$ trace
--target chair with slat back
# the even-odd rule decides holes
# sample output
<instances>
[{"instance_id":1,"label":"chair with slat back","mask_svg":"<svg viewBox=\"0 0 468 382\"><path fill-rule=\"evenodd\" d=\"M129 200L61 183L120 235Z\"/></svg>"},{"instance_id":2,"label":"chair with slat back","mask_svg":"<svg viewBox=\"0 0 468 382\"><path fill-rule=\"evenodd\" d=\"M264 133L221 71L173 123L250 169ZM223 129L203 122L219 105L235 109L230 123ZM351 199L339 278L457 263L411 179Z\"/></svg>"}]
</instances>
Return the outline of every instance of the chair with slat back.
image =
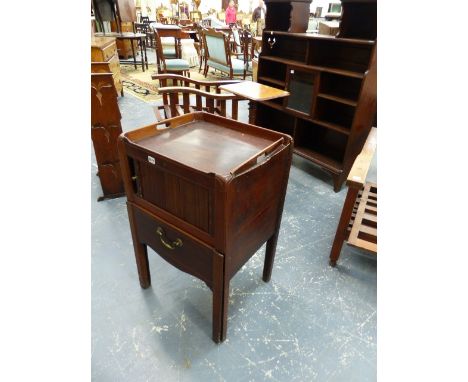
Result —
<instances>
[{"instance_id":1,"label":"chair with slat back","mask_svg":"<svg viewBox=\"0 0 468 382\"><path fill-rule=\"evenodd\" d=\"M235 76L243 76L244 80L246 74L244 61L236 58L231 57L231 53L229 36L222 32L219 32L213 29L209 28L204 33L206 63L204 73L205 77L207 76L209 67L216 69L228 74L231 79Z\"/></svg>"},{"instance_id":2,"label":"chair with slat back","mask_svg":"<svg viewBox=\"0 0 468 382\"><path fill-rule=\"evenodd\" d=\"M239 96L229 93L222 93L218 86L241 82L242 81L236 80L206 81L199 81L179 75L169 74L154 74L151 78L159 81L159 87L158 91L163 97L163 105L154 108L156 119L159 121L195 111L204 111L233 119L238 120L238 102L245 99ZM230 104L230 111L228 109Z\"/></svg>"},{"instance_id":3,"label":"chair with slat back","mask_svg":"<svg viewBox=\"0 0 468 382\"><path fill-rule=\"evenodd\" d=\"M362 151L356 158L347 178L348 190L335 236L329 259L330 265L334 267L339 258L344 240L350 245L362 249L373 254L377 254L377 184L366 181L367 174L376 148L377 132L377 128L372 128Z\"/></svg>"},{"instance_id":4,"label":"chair with slat back","mask_svg":"<svg viewBox=\"0 0 468 382\"><path fill-rule=\"evenodd\" d=\"M161 39L156 28L154 30L155 41L156 47L157 65L159 73L165 73L186 74L190 78L190 67L189 63L185 60L180 58L166 58L162 45ZM176 46L174 46L174 49L176 52ZM174 45L176 44L174 39Z\"/></svg>"}]
</instances>

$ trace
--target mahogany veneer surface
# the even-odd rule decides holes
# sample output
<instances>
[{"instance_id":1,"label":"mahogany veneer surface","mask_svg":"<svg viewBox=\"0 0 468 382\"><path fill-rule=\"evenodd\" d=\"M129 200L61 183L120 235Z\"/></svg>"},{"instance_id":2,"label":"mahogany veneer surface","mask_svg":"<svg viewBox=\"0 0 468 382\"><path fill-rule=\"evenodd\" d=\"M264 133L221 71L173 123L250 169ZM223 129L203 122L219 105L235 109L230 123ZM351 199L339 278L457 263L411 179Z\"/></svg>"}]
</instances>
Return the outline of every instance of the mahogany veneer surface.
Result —
<instances>
[{"instance_id":1,"label":"mahogany veneer surface","mask_svg":"<svg viewBox=\"0 0 468 382\"><path fill-rule=\"evenodd\" d=\"M275 140L267 139L263 137L248 135L242 132L230 129L220 129L218 125L198 119L176 129L169 129L161 134L134 142L147 150L155 151L159 154L183 164L207 173L215 173L221 175L227 175L239 165L249 159L255 154L271 145ZM180 156L181 151L188 154L184 156Z\"/></svg>"}]
</instances>

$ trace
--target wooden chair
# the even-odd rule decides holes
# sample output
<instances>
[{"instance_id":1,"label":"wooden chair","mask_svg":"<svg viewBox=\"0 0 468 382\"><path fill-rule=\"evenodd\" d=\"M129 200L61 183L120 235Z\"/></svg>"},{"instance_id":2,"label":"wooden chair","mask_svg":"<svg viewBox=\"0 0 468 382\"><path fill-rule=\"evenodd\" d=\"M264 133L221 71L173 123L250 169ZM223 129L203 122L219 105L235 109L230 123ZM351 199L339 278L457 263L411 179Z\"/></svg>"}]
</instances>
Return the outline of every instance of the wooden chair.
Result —
<instances>
[{"instance_id":1,"label":"wooden chair","mask_svg":"<svg viewBox=\"0 0 468 382\"><path fill-rule=\"evenodd\" d=\"M161 39L158 33L157 29L154 29L155 42L156 46L156 52L158 72L163 73L188 74L186 75L190 78L190 66L187 61L177 57L176 39L174 39L174 51L176 55L176 58L167 58L162 46Z\"/></svg>"},{"instance_id":2,"label":"wooden chair","mask_svg":"<svg viewBox=\"0 0 468 382\"><path fill-rule=\"evenodd\" d=\"M330 254L330 258L329 262L331 266L335 267L340 254L344 240L350 245L363 249L373 254L377 254L377 185L366 181L367 174L373 157L376 145L377 132L377 128L372 128L362 151L357 157L349 174L347 180L348 190Z\"/></svg>"},{"instance_id":3,"label":"wooden chair","mask_svg":"<svg viewBox=\"0 0 468 382\"><path fill-rule=\"evenodd\" d=\"M232 26L230 32L230 40L231 54L235 55L239 54L239 55L243 53L243 48L242 39L243 33L242 29L237 27L238 26Z\"/></svg>"},{"instance_id":4,"label":"wooden chair","mask_svg":"<svg viewBox=\"0 0 468 382\"><path fill-rule=\"evenodd\" d=\"M195 28L197 32L197 37L198 41L193 43L196 49L199 56L199 64L200 62L199 69L199 73L201 70L202 66L205 62L205 51L204 32L204 28L199 24L194 24Z\"/></svg>"},{"instance_id":5,"label":"wooden chair","mask_svg":"<svg viewBox=\"0 0 468 382\"><path fill-rule=\"evenodd\" d=\"M246 75L250 75L253 76L253 66L252 61L255 56L255 45L253 39L252 33L248 30L241 30L241 35L243 58L245 67Z\"/></svg>"},{"instance_id":6,"label":"wooden chair","mask_svg":"<svg viewBox=\"0 0 468 382\"><path fill-rule=\"evenodd\" d=\"M231 79L235 76L243 76L244 80L247 72L244 64L244 60L232 57L232 53L230 47L229 35L210 28L204 31L205 53L205 66L204 75L207 76L209 67L216 69L228 74Z\"/></svg>"},{"instance_id":7,"label":"wooden chair","mask_svg":"<svg viewBox=\"0 0 468 382\"><path fill-rule=\"evenodd\" d=\"M178 75L170 74L154 74L151 79L158 80L160 85L158 92L163 95L163 105L155 107L154 111L157 119L159 121L195 111L204 111L237 120L238 118L238 101L245 98L229 93L221 93L219 86L242 82L238 80L200 81ZM228 114L227 106L231 105L231 109ZM191 97L195 99L195 103L191 104ZM173 86L168 86L170 80Z\"/></svg>"},{"instance_id":8,"label":"wooden chair","mask_svg":"<svg viewBox=\"0 0 468 382\"><path fill-rule=\"evenodd\" d=\"M142 33L146 35L146 43L147 47L154 47L153 35L150 30L149 24L145 23L136 23L136 22L132 25L134 25L134 33Z\"/></svg>"}]
</instances>

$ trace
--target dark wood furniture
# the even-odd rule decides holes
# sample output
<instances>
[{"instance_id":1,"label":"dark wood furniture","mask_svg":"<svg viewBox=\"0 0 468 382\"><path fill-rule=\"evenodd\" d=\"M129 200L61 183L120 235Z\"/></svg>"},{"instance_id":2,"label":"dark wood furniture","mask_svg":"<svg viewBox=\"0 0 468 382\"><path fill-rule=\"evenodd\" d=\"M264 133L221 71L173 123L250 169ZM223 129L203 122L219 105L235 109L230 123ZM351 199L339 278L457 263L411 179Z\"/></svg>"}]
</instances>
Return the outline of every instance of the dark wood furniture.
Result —
<instances>
[{"instance_id":1,"label":"dark wood furniture","mask_svg":"<svg viewBox=\"0 0 468 382\"><path fill-rule=\"evenodd\" d=\"M341 0L342 12L342 20L340 24L340 30L338 37L376 40L377 36L377 0Z\"/></svg>"},{"instance_id":2,"label":"dark wood furniture","mask_svg":"<svg viewBox=\"0 0 468 382\"><path fill-rule=\"evenodd\" d=\"M114 84L113 73L91 73L91 135L98 167L98 174L103 192L103 196L99 197L98 202L107 198L112 198L123 196L124 192L117 148L117 139L122 132L120 120L121 116L117 102L117 93Z\"/></svg>"},{"instance_id":3,"label":"dark wood furniture","mask_svg":"<svg viewBox=\"0 0 468 382\"><path fill-rule=\"evenodd\" d=\"M292 154L292 141L289 136L199 111L161 122L166 128L162 129L152 125L123 134L118 142L126 193L129 218L141 288L148 288L151 283L147 249L148 245L172 265L204 281L213 292L213 341L218 342L226 339L229 289L230 280L243 265L267 242L263 278L266 283L270 280L280 225Z\"/></svg>"},{"instance_id":4,"label":"dark wood furniture","mask_svg":"<svg viewBox=\"0 0 468 382\"><path fill-rule=\"evenodd\" d=\"M111 37L93 37L91 41L91 58L92 64L91 68L93 73L112 73L113 75L114 85L117 91L123 96L123 87L121 81L120 67L119 58L117 53L116 42L115 38Z\"/></svg>"},{"instance_id":5,"label":"dark wood furniture","mask_svg":"<svg viewBox=\"0 0 468 382\"><path fill-rule=\"evenodd\" d=\"M375 119L377 101L377 59L376 20L367 17L374 17L372 12L363 12L360 4L365 3L368 8L376 7L376 0L343 0L342 28L338 37L301 33L286 33L288 21L283 15L290 6L293 11L296 5L284 0L267 0L267 26L263 33L262 44L262 52L259 57L258 82L289 91L291 95L283 99L259 103L256 117L255 124L289 134L295 139L295 153L304 157L331 174L333 178L335 191L339 191L349 172L356 157L360 152Z\"/></svg>"},{"instance_id":6,"label":"dark wood furniture","mask_svg":"<svg viewBox=\"0 0 468 382\"><path fill-rule=\"evenodd\" d=\"M265 0L265 2L267 9L265 20L265 29L270 30L293 32L307 32L311 0Z\"/></svg>"},{"instance_id":7,"label":"dark wood furniture","mask_svg":"<svg viewBox=\"0 0 468 382\"><path fill-rule=\"evenodd\" d=\"M343 244L346 240L348 244L375 254L377 253L377 184L370 182L366 182L367 174L375 151L377 136L377 128L372 128L367 140L362 151L356 159L347 179L348 190L335 236L329 260L331 266L335 266L340 255Z\"/></svg>"},{"instance_id":8,"label":"dark wood furniture","mask_svg":"<svg viewBox=\"0 0 468 382\"><path fill-rule=\"evenodd\" d=\"M377 66L376 51L377 43L373 40L350 39L301 33L290 33L264 30L262 52L259 58L258 82L289 91L291 95L285 99L259 103L255 124L293 135L295 143L295 153L308 159L330 173L333 177L335 191L339 191L349 172L354 160L361 150L369 132L376 112L376 78Z\"/></svg>"}]
</instances>

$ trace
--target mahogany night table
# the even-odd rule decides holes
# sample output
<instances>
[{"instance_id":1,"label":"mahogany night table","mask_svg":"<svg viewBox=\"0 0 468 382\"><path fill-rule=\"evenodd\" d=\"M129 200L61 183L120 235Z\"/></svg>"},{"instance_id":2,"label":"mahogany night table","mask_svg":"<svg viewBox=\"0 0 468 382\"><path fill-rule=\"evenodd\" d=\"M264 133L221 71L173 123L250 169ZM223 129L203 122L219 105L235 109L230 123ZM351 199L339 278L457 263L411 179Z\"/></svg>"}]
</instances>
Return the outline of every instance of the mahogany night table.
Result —
<instances>
[{"instance_id":1,"label":"mahogany night table","mask_svg":"<svg viewBox=\"0 0 468 382\"><path fill-rule=\"evenodd\" d=\"M119 152L126 194L129 219L141 288L148 288L151 284L147 250L147 245L173 266L204 281L213 292L212 325L214 342L220 342L226 338L229 289L230 280L236 272L267 242L262 280L270 281L293 151L292 138L287 135L203 112L195 112L122 134L119 139Z\"/></svg>"}]
</instances>

